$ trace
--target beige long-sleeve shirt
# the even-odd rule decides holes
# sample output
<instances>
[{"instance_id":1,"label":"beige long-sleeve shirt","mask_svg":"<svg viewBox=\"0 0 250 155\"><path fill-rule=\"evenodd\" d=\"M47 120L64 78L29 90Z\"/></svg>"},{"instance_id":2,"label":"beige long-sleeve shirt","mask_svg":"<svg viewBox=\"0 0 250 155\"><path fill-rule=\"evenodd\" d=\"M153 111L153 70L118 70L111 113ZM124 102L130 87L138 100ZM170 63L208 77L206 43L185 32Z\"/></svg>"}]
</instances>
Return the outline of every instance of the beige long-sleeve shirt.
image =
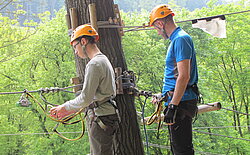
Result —
<instances>
[{"instance_id":1,"label":"beige long-sleeve shirt","mask_svg":"<svg viewBox=\"0 0 250 155\"><path fill-rule=\"evenodd\" d=\"M82 91L80 95L74 99L66 102L63 105L65 106L66 110L74 110L76 111L89 106L93 101L101 102L110 97L115 97L116 93L115 76L113 68L110 62L106 56L102 54L98 54L90 60L88 64L86 65L84 81L83 87ZM115 114L115 108L108 102L106 102L101 104L101 105L94 109L97 116L101 116Z\"/></svg>"}]
</instances>

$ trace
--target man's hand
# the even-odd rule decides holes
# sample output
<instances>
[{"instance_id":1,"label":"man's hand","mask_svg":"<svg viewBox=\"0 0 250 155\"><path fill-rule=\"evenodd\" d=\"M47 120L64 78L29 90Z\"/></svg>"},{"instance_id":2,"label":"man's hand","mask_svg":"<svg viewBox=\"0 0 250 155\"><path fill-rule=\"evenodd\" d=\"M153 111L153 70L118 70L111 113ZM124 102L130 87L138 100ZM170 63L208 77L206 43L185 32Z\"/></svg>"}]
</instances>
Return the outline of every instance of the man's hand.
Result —
<instances>
[{"instance_id":1,"label":"man's hand","mask_svg":"<svg viewBox=\"0 0 250 155\"><path fill-rule=\"evenodd\" d=\"M164 122L168 123L166 124L169 125L173 125L175 122L177 112L178 106L173 104L169 104L167 108L165 109L164 114Z\"/></svg>"},{"instance_id":2,"label":"man's hand","mask_svg":"<svg viewBox=\"0 0 250 155\"><path fill-rule=\"evenodd\" d=\"M59 106L51 108L49 112L51 117L53 117L60 120L60 119L64 118L64 117L69 115L73 113L75 113L75 111L74 110L68 111L67 111L63 105L59 105Z\"/></svg>"}]
</instances>

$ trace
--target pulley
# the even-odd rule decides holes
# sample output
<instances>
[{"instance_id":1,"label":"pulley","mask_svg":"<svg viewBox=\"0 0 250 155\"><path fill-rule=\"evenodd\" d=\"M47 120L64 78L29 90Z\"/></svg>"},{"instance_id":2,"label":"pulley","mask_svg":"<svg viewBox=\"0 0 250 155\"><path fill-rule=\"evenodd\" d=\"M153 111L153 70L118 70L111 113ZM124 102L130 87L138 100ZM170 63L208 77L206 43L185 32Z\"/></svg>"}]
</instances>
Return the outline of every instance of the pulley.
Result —
<instances>
[{"instance_id":1,"label":"pulley","mask_svg":"<svg viewBox=\"0 0 250 155\"><path fill-rule=\"evenodd\" d=\"M21 107L30 107L32 105L30 101L29 101L26 93L23 93L18 102L16 102L16 106Z\"/></svg>"}]
</instances>

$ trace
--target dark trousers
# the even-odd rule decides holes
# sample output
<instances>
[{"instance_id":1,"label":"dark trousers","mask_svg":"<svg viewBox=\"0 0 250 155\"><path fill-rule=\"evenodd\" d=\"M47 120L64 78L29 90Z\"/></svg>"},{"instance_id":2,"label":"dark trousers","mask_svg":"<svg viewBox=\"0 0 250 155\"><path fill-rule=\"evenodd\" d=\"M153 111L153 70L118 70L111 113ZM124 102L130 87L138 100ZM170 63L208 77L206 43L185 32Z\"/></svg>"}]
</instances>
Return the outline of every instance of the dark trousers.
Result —
<instances>
[{"instance_id":1,"label":"dark trousers","mask_svg":"<svg viewBox=\"0 0 250 155\"><path fill-rule=\"evenodd\" d=\"M192 142L192 118L195 116L198 109L197 106L197 101L195 100L192 100L188 101L181 101L178 107L178 109L176 119L176 123L168 126L170 138L171 146L171 150L174 155L194 155L194 150Z\"/></svg>"}]
</instances>

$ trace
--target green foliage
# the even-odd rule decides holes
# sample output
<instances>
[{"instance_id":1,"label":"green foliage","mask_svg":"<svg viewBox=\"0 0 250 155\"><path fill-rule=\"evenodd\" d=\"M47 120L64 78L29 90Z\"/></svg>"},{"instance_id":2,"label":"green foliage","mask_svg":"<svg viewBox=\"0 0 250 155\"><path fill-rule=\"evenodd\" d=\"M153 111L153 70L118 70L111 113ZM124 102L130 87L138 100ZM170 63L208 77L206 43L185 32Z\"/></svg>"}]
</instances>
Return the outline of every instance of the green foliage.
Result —
<instances>
[{"instance_id":1,"label":"green foliage","mask_svg":"<svg viewBox=\"0 0 250 155\"><path fill-rule=\"evenodd\" d=\"M26 28L15 26L14 27L9 18L3 17L5 23L0 23L7 26L0 28L1 34L5 36L6 40L1 40L0 45L4 46L0 50L1 54L5 57L1 57L0 86L0 92L11 92L20 91L25 88L29 90L36 90L40 88L51 87L65 87L70 85L69 79L75 76L74 70L74 59L73 52L69 44L69 38L67 35L67 26L64 19L65 12L62 8L57 14L56 18L49 20L49 14L45 13L41 16L42 22L35 29L28 28L34 34L19 42L17 40L24 37L27 35ZM73 142L73 147L71 142L66 141L59 138L55 135L51 135L39 134L42 133L52 133L52 129L55 125L55 123L47 118L43 113L38 104L29 99L32 103L32 107L16 107L16 102L20 99L20 95L1 95L1 118L0 126L1 134L15 134L13 135L1 135L0 138L1 143L0 154L38 154L60 154L64 153L75 154L81 154L85 151L86 155L89 151L87 132L84 138L76 142ZM48 101L55 104L61 104L68 100L73 98L74 96L67 93L62 92L45 95ZM80 132L81 128L80 124L72 127L61 127L57 130L61 132ZM66 134L65 136L73 138L79 136L79 133L74 134ZM38 95L34 94L35 98L41 102ZM6 46L7 40L10 45ZM22 135L26 133L28 135Z\"/></svg>"},{"instance_id":2,"label":"green foliage","mask_svg":"<svg viewBox=\"0 0 250 155\"><path fill-rule=\"evenodd\" d=\"M42 22L38 24L28 21L30 25L36 24L36 28L21 27L16 20L0 15L0 34L1 38L0 45L0 92L9 92L20 91L24 89L33 90L48 87L65 87L70 85L69 79L75 76L75 69L73 53L70 47L64 15L65 11L63 9L56 13L56 17L50 20L51 13L47 12L39 15ZM199 85L203 95L205 103L220 101L223 107L249 113L249 46L249 12L226 16L227 24L227 39L214 38L201 30L192 28L190 23L181 23L180 26L192 36L196 48L199 70ZM20 99L20 94L14 95L1 95L0 134L0 154L57 154L89 154L89 144L87 134L81 140L74 142L66 141L55 135L37 133L50 133L55 123L47 118L37 104L33 102L31 107L16 107L16 102ZM154 30L126 32L122 42L128 68L137 74L137 87L141 90L151 91L155 93L161 92L166 50L169 44L168 40L164 41ZM194 129L200 131L239 138L250 139L249 128L245 127L229 127L233 126L249 126L250 120L246 116L222 109L221 110L200 115L194 124ZM218 154L250 154L248 141L194 132L194 144L197 154L211 153ZM178 6L175 7L176 21L185 20L245 10L249 10L248 2L240 1L238 5L233 4L219 5L211 1L208 8L197 9L191 12ZM148 22L149 11L141 10L140 12L128 13L122 12L122 17L127 25L141 25ZM160 139L156 139L156 132L157 124L147 127L148 138L150 143L169 146L167 126L160 131ZM61 104L70 99L75 98L72 94L61 92L46 95L47 100L56 104ZM60 126L59 132L76 132L81 130L80 125L72 126ZM150 154L170 154L169 149L162 149L155 147L149 147ZM155 109L147 98L144 116L150 116ZM141 111L145 98L136 99L137 111ZM64 134L68 137L77 137L79 134ZM145 137L142 125L141 130L144 142ZM35 98L41 101L38 94L34 94ZM226 128L212 128L212 127L224 126ZM4 134L21 134L19 135L2 135Z\"/></svg>"}]
</instances>

